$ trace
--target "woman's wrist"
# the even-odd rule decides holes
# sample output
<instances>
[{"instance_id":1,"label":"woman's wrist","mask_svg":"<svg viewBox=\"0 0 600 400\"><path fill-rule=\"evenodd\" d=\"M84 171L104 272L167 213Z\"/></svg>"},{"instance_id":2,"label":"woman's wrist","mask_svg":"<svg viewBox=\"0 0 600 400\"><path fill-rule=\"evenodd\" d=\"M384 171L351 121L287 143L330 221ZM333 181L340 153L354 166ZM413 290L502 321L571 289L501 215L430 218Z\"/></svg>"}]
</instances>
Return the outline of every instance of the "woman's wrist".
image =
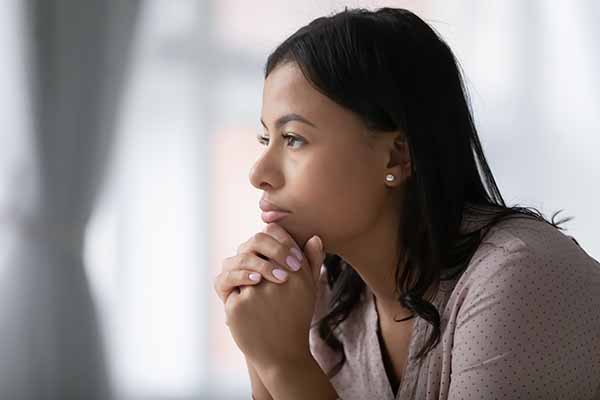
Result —
<instances>
[{"instance_id":1,"label":"woman's wrist","mask_svg":"<svg viewBox=\"0 0 600 400\"><path fill-rule=\"evenodd\" d=\"M264 383L272 394L274 398L297 399L315 398L336 400L338 396L326 375L315 360L311 355L309 358L285 365L271 367L260 371Z\"/></svg>"},{"instance_id":2,"label":"woman's wrist","mask_svg":"<svg viewBox=\"0 0 600 400\"><path fill-rule=\"evenodd\" d=\"M251 395L253 400L273 400L273 398L269 392L266 388L256 369L248 359L246 359L246 362L250 378L252 391Z\"/></svg>"}]
</instances>

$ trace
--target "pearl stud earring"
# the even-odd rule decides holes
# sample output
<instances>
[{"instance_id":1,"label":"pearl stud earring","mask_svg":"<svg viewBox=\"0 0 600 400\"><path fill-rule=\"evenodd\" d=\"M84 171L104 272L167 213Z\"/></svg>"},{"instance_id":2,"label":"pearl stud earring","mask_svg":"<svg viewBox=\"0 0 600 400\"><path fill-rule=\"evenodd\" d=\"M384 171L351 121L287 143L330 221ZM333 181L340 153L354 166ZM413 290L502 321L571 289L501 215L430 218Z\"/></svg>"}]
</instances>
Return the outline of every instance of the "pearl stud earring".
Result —
<instances>
[{"instance_id":1,"label":"pearl stud earring","mask_svg":"<svg viewBox=\"0 0 600 400\"><path fill-rule=\"evenodd\" d=\"M391 182L394 181L395 178L394 175L390 174L387 174L385 178L387 182Z\"/></svg>"}]
</instances>

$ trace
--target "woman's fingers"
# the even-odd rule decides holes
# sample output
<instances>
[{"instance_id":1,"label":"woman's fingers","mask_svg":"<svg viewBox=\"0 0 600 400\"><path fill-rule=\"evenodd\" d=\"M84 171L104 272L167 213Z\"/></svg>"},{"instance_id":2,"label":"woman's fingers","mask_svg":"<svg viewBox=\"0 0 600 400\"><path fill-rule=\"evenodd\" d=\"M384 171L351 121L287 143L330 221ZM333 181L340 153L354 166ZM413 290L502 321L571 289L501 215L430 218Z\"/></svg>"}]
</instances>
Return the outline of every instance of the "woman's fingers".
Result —
<instances>
[{"instance_id":1,"label":"woman's fingers","mask_svg":"<svg viewBox=\"0 0 600 400\"><path fill-rule=\"evenodd\" d=\"M298 271L301 267L304 256L301 250L293 243L286 241L282 243L270 234L263 232L259 232L238 248L238 255L247 254L255 254L266 258L292 272Z\"/></svg>"},{"instance_id":2,"label":"woman's fingers","mask_svg":"<svg viewBox=\"0 0 600 400\"><path fill-rule=\"evenodd\" d=\"M242 270L235 270L225 271L221 273L216 277L214 285L215 290L220 299L225 303L226 300L230 293L237 287L247 285L254 285L259 283L262 279L262 277L260 273L254 271Z\"/></svg>"},{"instance_id":3,"label":"woman's fingers","mask_svg":"<svg viewBox=\"0 0 600 400\"><path fill-rule=\"evenodd\" d=\"M288 272L269 261L262 258L258 255L251 253L243 253L224 260L222 271L229 271L239 269L254 271L261 274L266 279L272 282L277 283L285 282L288 277Z\"/></svg>"},{"instance_id":4,"label":"woman's fingers","mask_svg":"<svg viewBox=\"0 0 600 400\"><path fill-rule=\"evenodd\" d=\"M225 302L230 293L237 287L255 285L264 279L276 283L282 283L288 280L289 273L299 270L304 263L305 256L296 243L287 232L275 224L270 224L265 227L264 232L260 232L254 235L246 242L239 246L236 256L226 258L222 264L222 272L215 278L214 287L221 300Z\"/></svg>"},{"instance_id":5,"label":"woman's fingers","mask_svg":"<svg viewBox=\"0 0 600 400\"><path fill-rule=\"evenodd\" d=\"M215 279L214 288L220 298L224 301L235 288L240 286L257 284L264 279L276 283L282 283L288 280L288 272L274 264L252 253L243 253L226 259L222 262L222 271Z\"/></svg>"}]
</instances>

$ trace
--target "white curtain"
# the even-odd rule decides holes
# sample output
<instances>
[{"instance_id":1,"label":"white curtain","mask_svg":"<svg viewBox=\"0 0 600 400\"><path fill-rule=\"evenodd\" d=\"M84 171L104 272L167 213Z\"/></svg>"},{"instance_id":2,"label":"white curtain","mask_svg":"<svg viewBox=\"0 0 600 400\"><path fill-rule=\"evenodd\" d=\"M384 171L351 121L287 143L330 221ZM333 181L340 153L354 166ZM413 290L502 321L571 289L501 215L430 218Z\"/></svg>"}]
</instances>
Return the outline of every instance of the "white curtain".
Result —
<instances>
[{"instance_id":1,"label":"white curtain","mask_svg":"<svg viewBox=\"0 0 600 400\"><path fill-rule=\"evenodd\" d=\"M17 240L14 250L6 260L0 284L0 399L107 399L111 397L109 373L106 366L102 331L83 263L83 241L86 227L101 187L106 164L109 159L111 139L126 69L128 50L140 1L104 0L91 1L31 0L24 3L24 24L27 29L29 86L31 96L32 132L37 164L34 191L29 199L23 199L18 182L12 190L18 200L27 203L28 207L19 207L18 202L9 213Z\"/></svg>"}]
</instances>

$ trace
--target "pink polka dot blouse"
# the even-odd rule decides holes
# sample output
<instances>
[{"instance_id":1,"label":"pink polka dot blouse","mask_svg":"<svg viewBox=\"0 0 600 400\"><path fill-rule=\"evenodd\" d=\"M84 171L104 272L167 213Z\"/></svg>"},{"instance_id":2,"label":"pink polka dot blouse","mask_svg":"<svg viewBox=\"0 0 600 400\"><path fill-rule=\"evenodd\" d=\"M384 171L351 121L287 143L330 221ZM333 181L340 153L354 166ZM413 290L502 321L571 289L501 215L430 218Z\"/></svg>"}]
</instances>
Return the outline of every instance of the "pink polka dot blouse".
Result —
<instances>
[{"instance_id":1,"label":"pink polka dot blouse","mask_svg":"<svg viewBox=\"0 0 600 400\"><path fill-rule=\"evenodd\" d=\"M415 356L430 335L431 327L426 321L417 316L411 338L406 368L395 397L385 371L378 339L378 317L372 293L367 287L358 305L336 331L337 337L344 343L346 355L344 367L330 380L342 400L379 399L383 400L534 399L600 400L600 263L591 257L569 236L545 223L528 218L518 218L504 221L492 228L484 238L465 271L452 281L442 281L434 301L441 318L441 335L439 344L422 360L416 360ZM339 358L320 338L315 324L310 332L311 353L325 372L335 365ZM331 294L326 283L326 271L323 266L321 273L321 288L312 324L325 314Z\"/></svg>"}]
</instances>

